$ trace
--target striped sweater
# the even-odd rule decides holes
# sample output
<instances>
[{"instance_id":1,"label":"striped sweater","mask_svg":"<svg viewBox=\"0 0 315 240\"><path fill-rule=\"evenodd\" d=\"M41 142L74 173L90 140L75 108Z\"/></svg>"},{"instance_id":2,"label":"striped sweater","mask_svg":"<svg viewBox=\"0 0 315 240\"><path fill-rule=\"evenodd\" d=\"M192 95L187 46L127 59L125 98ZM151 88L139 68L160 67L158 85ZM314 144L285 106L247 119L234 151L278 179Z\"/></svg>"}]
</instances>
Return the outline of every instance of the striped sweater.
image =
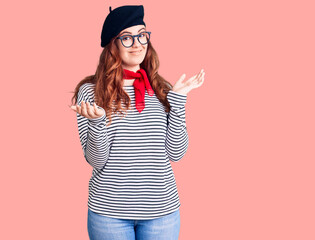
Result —
<instances>
[{"instance_id":1,"label":"striped sweater","mask_svg":"<svg viewBox=\"0 0 315 240\"><path fill-rule=\"evenodd\" d=\"M154 219L171 213L179 209L180 203L175 178L170 161L177 162L184 156L188 147L188 138L185 115L185 105L187 96L170 90L167 95L167 99L170 105L170 113L165 112L164 107L155 94L150 96L145 91L145 107L140 114L135 106L135 95L133 86L123 86L131 101L131 109L127 110L126 117L112 113L112 125L106 126L109 121L105 114L97 119L89 119L77 113L77 121L80 141L85 159L93 168L89 184L88 208L94 212L105 216L122 219ZM80 106L82 100L94 104L93 83L85 83L79 89L77 102Z\"/></svg>"}]
</instances>

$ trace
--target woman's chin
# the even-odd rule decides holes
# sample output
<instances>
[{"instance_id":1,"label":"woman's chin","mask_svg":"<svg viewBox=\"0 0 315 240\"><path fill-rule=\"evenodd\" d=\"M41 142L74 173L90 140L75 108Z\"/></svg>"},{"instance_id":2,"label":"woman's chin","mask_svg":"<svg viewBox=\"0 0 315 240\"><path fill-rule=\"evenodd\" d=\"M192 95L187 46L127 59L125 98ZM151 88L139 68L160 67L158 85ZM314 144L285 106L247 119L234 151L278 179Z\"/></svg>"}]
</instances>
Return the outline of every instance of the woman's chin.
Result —
<instances>
[{"instance_id":1,"label":"woman's chin","mask_svg":"<svg viewBox=\"0 0 315 240\"><path fill-rule=\"evenodd\" d=\"M137 59L133 60L135 61L130 61L126 63L129 65L138 65L142 63L144 59L145 58L141 58Z\"/></svg>"}]
</instances>

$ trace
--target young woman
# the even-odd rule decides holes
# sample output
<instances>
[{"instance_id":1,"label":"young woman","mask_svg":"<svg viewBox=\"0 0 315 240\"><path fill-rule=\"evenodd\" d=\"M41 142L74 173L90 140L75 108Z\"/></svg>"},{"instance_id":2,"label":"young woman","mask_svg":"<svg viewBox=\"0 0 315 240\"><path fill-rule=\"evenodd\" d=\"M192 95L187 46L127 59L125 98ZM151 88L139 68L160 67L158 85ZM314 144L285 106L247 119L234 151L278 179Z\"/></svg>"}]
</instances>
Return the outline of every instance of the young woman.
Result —
<instances>
[{"instance_id":1,"label":"young woman","mask_svg":"<svg viewBox=\"0 0 315 240\"><path fill-rule=\"evenodd\" d=\"M158 74L159 62L158 57L150 41L150 34L143 20L144 10L142 5L127 5L111 10L104 22L101 38L101 46L104 47L95 75L89 76L82 80L77 86L73 98L76 104L70 107L77 113L77 120L80 140L86 161L94 168L89 183L88 214L88 231L90 239L99 240L111 239L118 240L146 239L173 240L178 239L180 226L180 217L179 210L180 204L175 180L170 161L177 162L185 155L188 145L188 139L185 115L185 105L188 92L204 83L204 70L184 82L185 74L173 86Z\"/></svg>"}]
</instances>

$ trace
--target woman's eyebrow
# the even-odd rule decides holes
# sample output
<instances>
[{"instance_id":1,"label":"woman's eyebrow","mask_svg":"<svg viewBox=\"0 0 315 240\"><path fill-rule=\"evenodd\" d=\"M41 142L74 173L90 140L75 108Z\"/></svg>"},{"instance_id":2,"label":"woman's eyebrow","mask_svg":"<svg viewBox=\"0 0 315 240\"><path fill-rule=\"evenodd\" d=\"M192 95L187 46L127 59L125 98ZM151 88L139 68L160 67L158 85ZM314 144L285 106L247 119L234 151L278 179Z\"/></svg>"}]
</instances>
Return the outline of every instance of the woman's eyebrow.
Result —
<instances>
[{"instance_id":1,"label":"woman's eyebrow","mask_svg":"<svg viewBox=\"0 0 315 240\"><path fill-rule=\"evenodd\" d=\"M120 34L126 33L133 34L131 32L125 31ZM142 29L146 30L144 29L146 28L142 28L138 30L139 33Z\"/></svg>"}]
</instances>

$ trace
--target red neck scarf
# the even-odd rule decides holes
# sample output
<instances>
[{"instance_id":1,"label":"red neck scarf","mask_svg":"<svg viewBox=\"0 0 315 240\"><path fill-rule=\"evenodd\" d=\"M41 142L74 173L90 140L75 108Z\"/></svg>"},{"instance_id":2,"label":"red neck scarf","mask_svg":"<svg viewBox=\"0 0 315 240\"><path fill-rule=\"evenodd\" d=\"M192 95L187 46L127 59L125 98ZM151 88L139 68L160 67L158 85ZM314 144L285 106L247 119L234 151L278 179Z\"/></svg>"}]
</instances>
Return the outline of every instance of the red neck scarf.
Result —
<instances>
[{"instance_id":1,"label":"red neck scarf","mask_svg":"<svg viewBox=\"0 0 315 240\"><path fill-rule=\"evenodd\" d=\"M140 69L136 72L131 71L123 68L124 74L123 78L126 79L134 79L135 77L135 81L133 83L134 88L135 92L136 107L139 112L139 113L144 109L145 105L145 89L147 89L148 94L153 97L154 92L151 86L146 73L144 69Z\"/></svg>"}]
</instances>

